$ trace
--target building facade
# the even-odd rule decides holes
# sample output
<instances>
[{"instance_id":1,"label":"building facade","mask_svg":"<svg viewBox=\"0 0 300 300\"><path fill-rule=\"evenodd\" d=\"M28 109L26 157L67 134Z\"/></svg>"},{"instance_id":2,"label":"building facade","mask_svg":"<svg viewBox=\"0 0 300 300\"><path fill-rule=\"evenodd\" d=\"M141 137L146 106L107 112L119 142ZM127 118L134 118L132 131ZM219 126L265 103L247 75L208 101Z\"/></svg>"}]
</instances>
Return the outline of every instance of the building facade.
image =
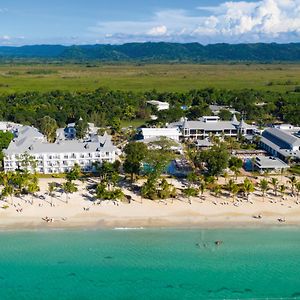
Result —
<instances>
[{"instance_id":1,"label":"building facade","mask_svg":"<svg viewBox=\"0 0 300 300\"><path fill-rule=\"evenodd\" d=\"M281 159L282 160L287 161L291 159L300 161L300 132L294 128L290 126L288 130L286 127L275 127L273 128L269 128L263 131L262 136L260 142L260 146L270 154ZM286 129L279 129L284 128Z\"/></svg>"},{"instance_id":2,"label":"building facade","mask_svg":"<svg viewBox=\"0 0 300 300\"><path fill-rule=\"evenodd\" d=\"M178 128L142 128L141 131L142 138L145 140L154 138L158 138L163 137L171 139L177 141L179 141L179 138L181 134Z\"/></svg>"},{"instance_id":3,"label":"building facade","mask_svg":"<svg viewBox=\"0 0 300 300\"><path fill-rule=\"evenodd\" d=\"M246 136L250 136L254 135L257 129L256 126L248 125L244 120L238 121L234 115L232 121L220 121L220 118L217 116L203 116L200 120L196 121L189 121L186 119L182 119L180 122L172 123L168 127L175 127L179 128L181 132L181 136L183 139L198 140L203 140L213 136L226 137L231 137Z\"/></svg>"},{"instance_id":4,"label":"building facade","mask_svg":"<svg viewBox=\"0 0 300 300\"><path fill-rule=\"evenodd\" d=\"M25 126L18 130L15 138L4 152L4 168L5 172L14 171L21 169L26 169L31 172L47 174L64 173L69 171L73 168L75 164L79 165L84 172L94 171L95 162L100 164L105 161L113 163L116 159L117 149L112 143L110 136L106 134L102 136L92 136L88 139L84 140L59 140L54 143L49 143L46 139L36 128Z\"/></svg>"}]
</instances>

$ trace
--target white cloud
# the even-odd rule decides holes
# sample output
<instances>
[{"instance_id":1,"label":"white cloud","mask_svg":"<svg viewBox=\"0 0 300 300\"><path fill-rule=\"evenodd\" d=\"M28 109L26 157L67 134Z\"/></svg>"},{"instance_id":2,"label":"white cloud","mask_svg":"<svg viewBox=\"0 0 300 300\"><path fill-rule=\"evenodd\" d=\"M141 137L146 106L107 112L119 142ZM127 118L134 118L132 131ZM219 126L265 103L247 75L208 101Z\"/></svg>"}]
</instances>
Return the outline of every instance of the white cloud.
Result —
<instances>
[{"instance_id":1,"label":"white cloud","mask_svg":"<svg viewBox=\"0 0 300 300\"><path fill-rule=\"evenodd\" d=\"M227 1L217 6L203 7L199 7L191 13L185 10L165 10L157 12L147 20L143 21L119 21L101 22L95 26L89 29L92 35L97 35L98 40L104 42L153 41L162 40L184 42L196 41L204 43L225 42L285 42L300 41L300 0L262 0L254 2L238 1L239 2Z\"/></svg>"},{"instance_id":2,"label":"white cloud","mask_svg":"<svg viewBox=\"0 0 300 300\"><path fill-rule=\"evenodd\" d=\"M147 33L148 35L153 36L163 36L167 34L167 27L163 25L159 26L157 26L150 29Z\"/></svg>"}]
</instances>

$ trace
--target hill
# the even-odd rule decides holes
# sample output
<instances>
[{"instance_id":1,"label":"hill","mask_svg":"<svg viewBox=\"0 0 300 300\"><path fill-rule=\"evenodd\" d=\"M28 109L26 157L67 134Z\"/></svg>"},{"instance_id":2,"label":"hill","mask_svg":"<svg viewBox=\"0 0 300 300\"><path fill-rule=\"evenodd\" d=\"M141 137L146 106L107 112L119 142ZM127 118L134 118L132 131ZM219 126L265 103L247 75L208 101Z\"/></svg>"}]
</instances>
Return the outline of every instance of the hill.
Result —
<instances>
[{"instance_id":1,"label":"hill","mask_svg":"<svg viewBox=\"0 0 300 300\"><path fill-rule=\"evenodd\" d=\"M0 59L43 59L91 61L95 60L99 61L110 62L114 61L121 62L139 61L144 62L224 62L228 61L259 62L291 62L300 61L300 43L282 44L278 44L274 43L270 44L259 43L255 44L214 44L205 46L198 43L181 44L177 43L162 43L131 43L120 45L86 45L78 46L46 45L39 45L16 47L8 47L4 46L0 47Z\"/></svg>"}]
</instances>

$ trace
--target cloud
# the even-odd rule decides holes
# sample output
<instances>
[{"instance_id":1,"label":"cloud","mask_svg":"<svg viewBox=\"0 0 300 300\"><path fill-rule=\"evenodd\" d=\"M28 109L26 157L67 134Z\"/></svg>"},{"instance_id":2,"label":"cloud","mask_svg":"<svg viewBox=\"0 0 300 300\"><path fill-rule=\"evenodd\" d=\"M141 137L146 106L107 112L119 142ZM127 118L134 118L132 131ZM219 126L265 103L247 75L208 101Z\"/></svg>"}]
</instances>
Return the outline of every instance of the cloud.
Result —
<instances>
[{"instance_id":1,"label":"cloud","mask_svg":"<svg viewBox=\"0 0 300 300\"><path fill-rule=\"evenodd\" d=\"M167 27L163 25L161 26L154 27L147 32L148 35L153 36L163 36L167 34Z\"/></svg>"},{"instance_id":2,"label":"cloud","mask_svg":"<svg viewBox=\"0 0 300 300\"><path fill-rule=\"evenodd\" d=\"M155 41L162 40L169 41L186 42L197 41L203 43L228 42L236 43L239 42L296 42L300 41L300 0L262 0L254 2L238 1L239 2L227 1L215 6L198 7L193 11L181 10L165 10L159 11L150 16L148 20L142 21L120 21L100 22L96 26L89 28L90 34L97 36L99 42L113 42L118 43L134 41Z\"/></svg>"}]
</instances>

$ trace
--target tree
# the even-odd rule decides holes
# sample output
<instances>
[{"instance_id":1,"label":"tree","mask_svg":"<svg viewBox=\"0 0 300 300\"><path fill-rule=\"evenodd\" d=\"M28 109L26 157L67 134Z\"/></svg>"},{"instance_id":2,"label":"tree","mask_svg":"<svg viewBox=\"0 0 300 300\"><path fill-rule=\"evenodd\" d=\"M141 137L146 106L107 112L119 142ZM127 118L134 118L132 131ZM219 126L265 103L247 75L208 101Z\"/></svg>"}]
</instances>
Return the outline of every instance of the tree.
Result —
<instances>
[{"instance_id":1,"label":"tree","mask_svg":"<svg viewBox=\"0 0 300 300\"><path fill-rule=\"evenodd\" d=\"M150 168L149 169L148 175L152 177L154 180L159 178L171 161L175 158L175 154L174 153L171 149L176 143L172 140L165 138L161 138L160 140L150 143L149 144L149 149L145 158L145 163L149 163L148 164Z\"/></svg>"},{"instance_id":2,"label":"tree","mask_svg":"<svg viewBox=\"0 0 300 300\"><path fill-rule=\"evenodd\" d=\"M69 181L78 180L80 176L81 171L80 166L76 163L75 162L74 166L71 171L66 174L66 179Z\"/></svg>"},{"instance_id":3,"label":"tree","mask_svg":"<svg viewBox=\"0 0 300 300\"><path fill-rule=\"evenodd\" d=\"M124 151L124 152L126 156L125 161L123 166L125 172L130 174L132 183L134 180L134 176L140 174L142 161L144 160L147 154L147 147L144 143L134 142L130 142L125 146Z\"/></svg>"},{"instance_id":4,"label":"tree","mask_svg":"<svg viewBox=\"0 0 300 300\"><path fill-rule=\"evenodd\" d=\"M217 184L213 187L213 191L216 197L219 197L221 193L222 189L221 185Z\"/></svg>"},{"instance_id":5,"label":"tree","mask_svg":"<svg viewBox=\"0 0 300 300\"><path fill-rule=\"evenodd\" d=\"M200 191L202 197L207 187L207 183L203 180L201 180L199 185L199 189Z\"/></svg>"},{"instance_id":6,"label":"tree","mask_svg":"<svg viewBox=\"0 0 300 300\"><path fill-rule=\"evenodd\" d=\"M200 105L193 106L190 108L189 109L187 113L187 118L191 120L196 120L203 116L211 115L212 112L211 111L207 103L202 102Z\"/></svg>"},{"instance_id":7,"label":"tree","mask_svg":"<svg viewBox=\"0 0 300 300\"><path fill-rule=\"evenodd\" d=\"M229 168L236 167L234 168L241 169L243 167L243 163L242 159L239 158L235 156L232 156L229 160L228 165L229 163Z\"/></svg>"},{"instance_id":8,"label":"tree","mask_svg":"<svg viewBox=\"0 0 300 300\"><path fill-rule=\"evenodd\" d=\"M28 192L31 196L32 197L31 204L33 204L33 200L34 194L40 190L38 183L35 181L33 181L29 183L27 189L28 187Z\"/></svg>"},{"instance_id":9,"label":"tree","mask_svg":"<svg viewBox=\"0 0 300 300\"><path fill-rule=\"evenodd\" d=\"M231 166L230 169L235 175L235 177L236 181L238 177L241 173L240 169L239 168L235 166Z\"/></svg>"},{"instance_id":10,"label":"tree","mask_svg":"<svg viewBox=\"0 0 300 300\"><path fill-rule=\"evenodd\" d=\"M82 139L85 138L88 132L89 125L88 125L87 121L80 118L75 124L76 136L78 139Z\"/></svg>"},{"instance_id":11,"label":"tree","mask_svg":"<svg viewBox=\"0 0 300 300\"><path fill-rule=\"evenodd\" d=\"M279 187L279 191L281 195L282 199L283 198L286 190L286 186L284 185L280 185Z\"/></svg>"},{"instance_id":12,"label":"tree","mask_svg":"<svg viewBox=\"0 0 300 300\"><path fill-rule=\"evenodd\" d=\"M183 190L183 194L187 197L188 197L188 200L191 205L191 199L189 198L193 197L197 197L199 193L198 189L191 187L189 187Z\"/></svg>"},{"instance_id":13,"label":"tree","mask_svg":"<svg viewBox=\"0 0 300 300\"><path fill-rule=\"evenodd\" d=\"M296 192L297 196L297 202L299 200L300 186L300 182L297 182L295 185L295 186L297 193Z\"/></svg>"},{"instance_id":14,"label":"tree","mask_svg":"<svg viewBox=\"0 0 300 300\"><path fill-rule=\"evenodd\" d=\"M196 173L194 172L190 172L189 174L188 172L187 178L188 184L189 182L189 187L191 187L198 182L198 177Z\"/></svg>"},{"instance_id":15,"label":"tree","mask_svg":"<svg viewBox=\"0 0 300 300\"><path fill-rule=\"evenodd\" d=\"M0 160L2 163L4 156L2 150L8 148L8 147L10 143L13 139L14 138L14 134L8 131L7 132L1 131L0 132Z\"/></svg>"},{"instance_id":16,"label":"tree","mask_svg":"<svg viewBox=\"0 0 300 300\"><path fill-rule=\"evenodd\" d=\"M56 184L55 182L51 182L49 183L48 184L48 191L51 201L51 206L53 206L53 192L54 192L56 188Z\"/></svg>"},{"instance_id":17,"label":"tree","mask_svg":"<svg viewBox=\"0 0 300 300\"><path fill-rule=\"evenodd\" d=\"M49 143L50 142L54 142L54 141L56 137L56 131L58 128L57 121L49 116L44 116L46 117L41 118L38 123L38 126L40 130L46 137Z\"/></svg>"},{"instance_id":18,"label":"tree","mask_svg":"<svg viewBox=\"0 0 300 300\"><path fill-rule=\"evenodd\" d=\"M27 152L24 153L20 155L20 156L18 168L21 171L27 172L27 173L31 172L35 172L37 167L37 162L35 158Z\"/></svg>"},{"instance_id":19,"label":"tree","mask_svg":"<svg viewBox=\"0 0 300 300\"><path fill-rule=\"evenodd\" d=\"M235 202L235 198L236 196L239 192L239 188L237 184L234 184L231 189L232 196L233 198L233 202Z\"/></svg>"},{"instance_id":20,"label":"tree","mask_svg":"<svg viewBox=\"0 0 300 300\"><path fill-rule=\"evenodd\" d=\"M121 122L120 118L114 117L110 120L109 124L111 128L112 134L116 134L120 132L121 130Z\"/></svg>"},{"instance_id":21,"label":"tree","mask_svg":"<svg viewBox=\"0 0 300 300\"><path fill-rule=\"evenodd\" d=\"M226 121L230 121L232 118L232 114L229 110L225 109L221 109L218 115L219 116L221 120Z\"/></svg>"},{"instance_id":22,"label":"tree","mask_svg":"<svg viewBox=\"0 0 300 300\"><path fill-rule=\"evenodd\" d=\"M297 182L297 178L294 176L292 176L289 180L290 185L291 183L291 190L293 196L294 194L295 186Z\"/></svg>"},{"instance_id":23,"label":"tree","mask_svg":"<svg viewBox=\"0 0 300 300\"><path fill-rule=\"evenodd\" d=\"M260 188L262 192L263 199L265 198L265 194L267 191L269 187L269 184L267 180L266 179L262 179L259 184Z\"/></svg>"},{"instance_id":24,"label":"tree","mask_svg":"<svg viewBox=\"0 0 300 300\"><path fill-rule=\"evenodd\" d=\"M277 196L278 186L279 182L278 179L273 177L272 179L271 177L271 184L273 187L273 191L275 196Z\"/></svg>"},{"instance_id":25,"label":"tree","mask_svg":"<svg viewBox=\"0 0 300 300\"><path fill-rule=\"evenodd\" d=\"M13 185L9 184L5 186L4 187L2 191L2 196L7 197L5 196L10 196L11 198L11 203L13 206L13 196L15 191Z\"/></svg>"},{"instance_id":26,"label":"tree","mask_svg":"<svg viewBox=\"0 0 300 300\"><path fill-rule=\"evenodd\" d=\"M224 145L219 145L221 146L214 146L209 150L207 150L200 152L197 159L198 159L206 164L207 172L208 175L213 176L220 176L228 166L229 156L229 154Z\"/></svg>"},{"instance_id":27,"label":"tree","mask_svg":"<svg viewBox=\"0 0 300 300\"><path fill-rule=\"evenodd\" d=\"M77 185L70 181L66 181L63 185L63 189L66 194L66 203L68 203L69 196L68 196L69 194L77 192L78 190Z\"/></svg>"},{"instance_id":28,"label":"tree","mask_svg":"<svg viewBox=\"0 0 300 300\"><path fill-rule=\"evenodd\" d=\"M224 171L223 176L225 180L225 184L227 184L227 181L229 176L228 172L225 172Z\"/></svg>"},{"instance_id":29,"label":"tree","mask_svg":"<svg viewBox=\"0 0 300 300\"><path fill-rule=\"evenodd\" d=\"M234 181L235 180L230 179L227 185L227 190L232 194L233 202L235 202L235 198L239 191L239 187L238 186Z\"/></svg>"},{"instance_id":30,"label":"tree","mask_svg":"<svg viewBox=\"0 0 300 300\"><path fill-rule=\"evenodd\" d=\"M248 201L249 199L250 194L254 192L255 190L255 188L253 182L247 178L246 178L243 183L243 190L247 198Z\"/></svg>"}]
</instances>

